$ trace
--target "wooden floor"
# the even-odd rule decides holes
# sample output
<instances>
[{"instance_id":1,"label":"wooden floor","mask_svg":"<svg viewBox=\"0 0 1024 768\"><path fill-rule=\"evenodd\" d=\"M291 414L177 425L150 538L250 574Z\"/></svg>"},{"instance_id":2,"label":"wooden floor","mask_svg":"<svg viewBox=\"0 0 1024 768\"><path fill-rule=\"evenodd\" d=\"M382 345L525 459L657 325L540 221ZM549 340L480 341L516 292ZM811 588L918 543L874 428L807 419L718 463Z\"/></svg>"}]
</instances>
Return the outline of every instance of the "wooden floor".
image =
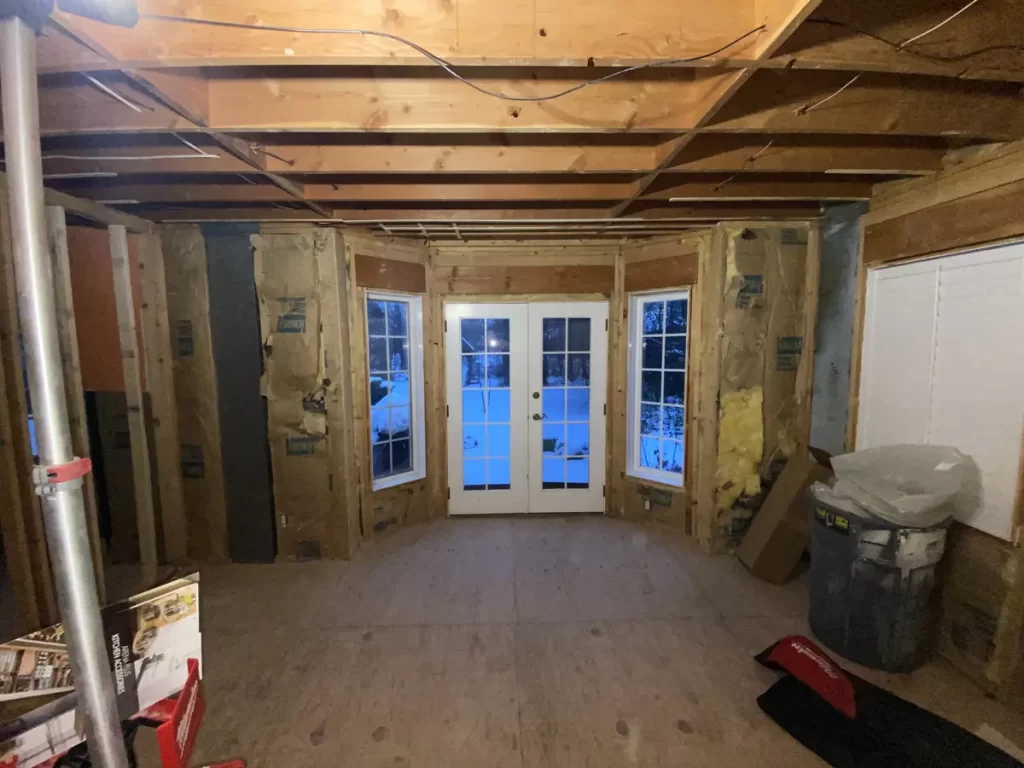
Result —
<instances>
[{"instance_id":1,"label":"wooden floor","mask_svg":"<svg viewBox=\"0 0 1024 768\"><path fill-rule=\"evenodd\" d=\"M203 620L208 713L194 763L243 755L254 768L370 766L464 768L751 766L823 766L759 711L755 699L775 677L750 657L783 634L806 631L806 585L800 581L779 589L753 579L733 557L708 557L666 530L597 517L461 519L408 529L368 547L351 562L216 567L203 571ZM934 663L910 677L869 676L899 693L975 731L1024 743L1024 719L1004 709L946 666Z\"/></svg>"}]
</instances>

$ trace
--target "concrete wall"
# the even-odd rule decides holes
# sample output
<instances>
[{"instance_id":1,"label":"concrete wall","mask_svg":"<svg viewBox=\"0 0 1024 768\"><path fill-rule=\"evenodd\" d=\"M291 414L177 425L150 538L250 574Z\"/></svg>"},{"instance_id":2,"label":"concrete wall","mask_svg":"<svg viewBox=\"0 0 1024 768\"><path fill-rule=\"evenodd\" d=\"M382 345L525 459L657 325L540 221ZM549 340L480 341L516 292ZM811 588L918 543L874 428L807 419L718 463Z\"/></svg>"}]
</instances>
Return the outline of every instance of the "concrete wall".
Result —
<instances>
[{"instance_id":1,"label":"concrete wall","mask_svg":"<svg viewBox=\"0 0 1024 768\"><path fill-rule=\"evenodd\" d=\"M814 376L810 444L834 454L846 452L845 437L848 409L859 235L859 219L868 210L865 202L830 209L822 221L821 258L818 312L815 337Z\"/></svg>"}]
</instances>

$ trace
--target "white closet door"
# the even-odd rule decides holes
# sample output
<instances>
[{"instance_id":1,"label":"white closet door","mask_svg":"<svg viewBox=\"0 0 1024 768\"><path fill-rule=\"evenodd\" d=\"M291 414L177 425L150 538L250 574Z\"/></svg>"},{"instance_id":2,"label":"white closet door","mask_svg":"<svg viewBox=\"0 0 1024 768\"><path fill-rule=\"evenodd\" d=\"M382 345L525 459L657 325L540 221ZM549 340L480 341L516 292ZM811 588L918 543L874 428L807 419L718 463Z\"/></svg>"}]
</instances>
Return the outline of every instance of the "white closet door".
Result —
<instances>
[{"instance_id":1,"label":"white closet door","mask_svg":"<svg viewBox=\"0 0 1024 768\"><path fill-rule=\"evenodd\" d=\"M979 482L966 489L961 504L961 520L983 531L1010 540L1013 528L1013 508L1019 475L1022 430L1024 426L1024 246L1018 246L1015 253L1001 248L943 260L940 272L939 307L936 323L936 344L931 401L929 444L952 444L974 459L980 471Z\"/></svg>"},{"instance_id":2,"label":"white closet door","mask_svg":"<svg viewBox=\"0 0 1024 768\"><path fill-rule=\"evenodd\" d=\"M872 269L868 278L856 447L860 449L887 444L918 443L955 446L978 464L976 480L957 501L960 521L1000 538L1012 539L1024 424L1024 243L1000 247L974 251L898 266Z\"/></svg>"},{"instance_id":3,"label":"white closet door","mask_svg":"<svg viewBox=\"0 0 1024 768\"><path fill-rule=\"evenodd\" d=\"M873 270L870 274L868 284L858 418L857 448L865 448L900 443L928 443L929 398L934 340L938 271L934 261L893 268Z\"/></svg>"}]
</instances>

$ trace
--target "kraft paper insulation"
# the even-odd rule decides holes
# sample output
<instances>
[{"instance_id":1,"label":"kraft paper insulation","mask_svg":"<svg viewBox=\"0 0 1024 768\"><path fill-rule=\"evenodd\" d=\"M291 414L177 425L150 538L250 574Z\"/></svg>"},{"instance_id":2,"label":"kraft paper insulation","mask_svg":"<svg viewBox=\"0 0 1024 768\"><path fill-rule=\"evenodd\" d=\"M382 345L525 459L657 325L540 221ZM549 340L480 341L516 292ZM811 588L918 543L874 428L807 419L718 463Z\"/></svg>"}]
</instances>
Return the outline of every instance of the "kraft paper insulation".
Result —
<instances>
[{"instance_id":1,"label":"kraft paper insulation","mask_svg":"<svg viewBox=\"0 0 1024 768\"><path fill-rule=\"evenodd\" d=\"M169 326L171 341L185 507L188 524L188 550L194 558L214 561L227 559L227 517L224 487L219 408L212 336L210 325L210 305L205 241L199 226L167 227L161 237L164 257Z\"/></svg>"},{"instance_id":2,"label":"kraft paper insulation","mask_svg":"<svg viewBox=\"0 0 1024 768\"><path fill-rule=\"evenodd\" d=\"M331 509L333 480L327 424L327 390L322 336L321 287L317 254L325 248L322 236L312 231L300 234L253 235L254 267L261 322L264 366L261 388L268 401L268 429L273 469L275 509L278 520L278 550L283 557L321 558L329 547L322 512Z\"/></svg>"}]
</instances>

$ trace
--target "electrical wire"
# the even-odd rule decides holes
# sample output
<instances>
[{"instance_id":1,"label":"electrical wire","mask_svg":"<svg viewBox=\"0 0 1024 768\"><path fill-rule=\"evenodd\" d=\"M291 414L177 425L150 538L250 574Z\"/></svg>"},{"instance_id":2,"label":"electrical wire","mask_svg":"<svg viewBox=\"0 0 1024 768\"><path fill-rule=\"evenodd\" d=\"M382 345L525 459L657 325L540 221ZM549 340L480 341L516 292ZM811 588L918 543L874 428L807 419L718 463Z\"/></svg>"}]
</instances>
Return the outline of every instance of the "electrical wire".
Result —
<instances>
[{"instance_id":1,"label":"electrical wire","mask_svg":"<svg viewBox=\"0 0 1024 768\"><path fill-rule=\"evenodd\" d=\"M110 162L115 161L143 161L189 159L221 159L220 155L206 152L180 135L174 132L170 134L195 152L187 154L182 153L149 155L114 155L110 156L96 155L86 155L46 153L41 156L42 160L96 161Z\"/></svg>"},{"instance_id":2,"label":"electrical wire","mask_svg":"<svg viewBox=\"0 0 1024 768\"><path fill-rule=\"evenodd\" d=\"M277 25L261 25L219 20L201 19L154 13L140 13L141 19L263 31L282 32L297 34L326 34L370 36L395 41L414 50L464 84L485 95L513 102L545 102L561 98L590 86L595 85L635 72L655 68L676 66L713 57L767 28L765 24L755 27L726 44L714 50L697 56L645 63L620 69L601 77L586 81L559 92L542 96L517 96L491 90L477 84L457 72L454 64L412 41L390 33L364 29L330 28L308 28Z\"/></svg>"},{"instance_id":3,"label":"electrical wire","mask_svg":"<svg viewBox=\"0 0 1024 768\"><path fill-rule=\"evenodd\" d=\"M932 33L948 23L966 11L980 0L971 0L966 5L946 19L937 24L925 31L907 40L900 44L900 50L914 42Z\"/></svg>"},{"instance_id":4,"label":"electrical wire","mask_svg":"<svg viewBox=\"0 0 1024 768\"><path fill-rule=\"evenodd\" d=\"M98 79L91 75L83 73L83 77L96 87L122 104L137 112L143 112L142 107L118 93Z\"/></svg>"},{"instance_id":5,"label":"electrical wire","mask_svg":"<svg viewBox=\"0 0 1024 768\"><path fill-rule=\"evenodd\" d=\"M856 82L864 73L858 73L841 87L826 97L811 105L804 105L793 111L793 114L800 115L804 115L812 111L830 100L841 93Z\"/></svg>"},{"instance_id":6,"label":"electrical wire","mask_svg":"<svg viewBox=\"0 0 1024 768\"><path fill-rule=\"evenodd\" d=\"M950 55L933 54L906 47L920 40L925 34L929 34L957 16L970 6L966 6L940 24L923 33L903 42L895 41L851 23L825 18L809 18L806 22L825 26L829 26L848 30L863 35L892 48L897 51L906 53L922 59L942 63L958 63L989 52L1002 51L1024 52L1024 44L998 44L984 47L960 54Z\"/></svg>"}]
</instances>

